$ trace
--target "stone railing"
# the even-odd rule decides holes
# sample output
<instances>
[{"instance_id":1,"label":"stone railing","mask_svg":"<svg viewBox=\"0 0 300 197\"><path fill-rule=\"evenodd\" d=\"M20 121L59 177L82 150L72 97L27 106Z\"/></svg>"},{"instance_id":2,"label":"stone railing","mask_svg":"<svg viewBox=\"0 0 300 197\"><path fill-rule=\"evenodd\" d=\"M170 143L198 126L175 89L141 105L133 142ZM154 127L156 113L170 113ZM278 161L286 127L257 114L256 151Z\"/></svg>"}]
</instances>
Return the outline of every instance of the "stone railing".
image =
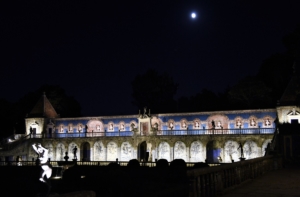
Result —
<instances>
[{"instance_id":1,"label":"stone railing","mask_svg":"<svg viewBox=\"0 0 300 197\"><path fill-rule=\"evenodd\" d=\"M252 179L261 175L276 168L282 168L282 158L278 157L267 156L263 157L234 163L224 165L216 166L212 168L206 168L194 169L188 170L187 175L190 181L189 188L190 197L197 197L216 196L234 187L247 180Z\"/></svg>"},{"instance_id":2,"label":"stone railing","mask_svg":"<svg viewBox=\"0 0 300 197\"><path fill-rule=\"evenodd\" d=\"M109 163L114 162L118 163L120 166L124 166L124 167L128 165L128 161L76 161L76 164L80 166L107 166ZM38 165L36 161L0 161L0 166L34 166ZM155 167L156 167L156 162L140 162L140 166ZM50 161L50 164L54 167L59 167L58 162L64 162L62 161ZM194 166L196 164L193 162L186 162L186 166L189 168ZM207 164L211 167L214 166L218 166L222 164L218 163L210 163L212 164ZM70 160L67 162L72 162L72 160ZM172 162L169 162L169 166L170 164Z\"/></svg>"},{"instance_id":3,"label":"stone railing","mask_svg":"<svg viewBox=\"0 0 300 197\"><path fill-rule=\"evenodd\" d=\"M183 135L187 136L200 135L254 135L273 134L275 130L275 128L248 128L246 129L208 129L180 130L162 130L154 131L150 133L137 132L135 133L131 131L126 131L104 132L99 132L77 133L63 133L41 134L31 134L24 137L25 139L36 138L73 138L96 137L109 137L130 136L134 136L132 135L141 136L148 136L152 135L163 136L176 136Z\"/></svg>"}]
</instances>

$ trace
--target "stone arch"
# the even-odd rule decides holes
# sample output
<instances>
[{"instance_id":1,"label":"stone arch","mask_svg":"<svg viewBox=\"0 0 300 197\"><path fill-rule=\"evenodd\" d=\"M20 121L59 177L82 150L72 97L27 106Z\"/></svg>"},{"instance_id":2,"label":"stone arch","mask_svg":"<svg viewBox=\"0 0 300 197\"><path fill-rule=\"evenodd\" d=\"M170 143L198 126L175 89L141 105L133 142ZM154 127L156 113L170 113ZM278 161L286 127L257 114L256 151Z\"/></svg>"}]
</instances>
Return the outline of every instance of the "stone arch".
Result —
<instances>
[{"instance_id":1,"label":"stone arch","mask_svg":"<svg viewBox=\"0 0 300 197\"><path fill-rule=\"evenodd\" d=\"M56 146L56 160L59 161L64 161L65 152L67 151L64 144L60 142L60 144L59 142Z\"/></svg>"},{"instance_id":2,"label":"stone arch","mask_svg":"<svg viewBox=\"0 0 300 197\"><path fill-rule=\"evenodd\" d=\"M111 141L111 143L110 141L107 145L107 161L116 161L116 160L118 157L118 147L116 142Z\"/></svg>"},{"instance_id":3,"label":"stone arch","mask_svg":"<svg viewBox=\"0 0 300 197\"><path fill-rule=\"evenodd\" d=\"M256 158L262 156L260 155L261 153L261 149L260 151L257 145L257 143L252 140L247 140L243 146L244 157L247 159L251 159Z\"/></svg>"},{"instance_id":4,"label":"stone arch","mask_svg":"<svg viewBox=\"0 0 300 197\"><path fill-rule=\"evenodd\" d=\"M83 142L82 144L81 142L80 149L80 154L82 159L80 160L85 161L91 161L91 147L89 142Z\"/></svg>"},{"instance_id":5,"label":"stone arch","mask_svg":"<svg viewBox=\"0 0 300 197\"><path fill-rule=\"evenodd\" d=\"M262 156L265 156L267 146L269 146L267 145L273 141L270 139L268 139L264 141L262 145Z\"/></svg>"},{"instance_id":6,"label":"stone arch","mask_svg":"<svg viewBox=\"0 0 300 197\"><path fill-rule=\"evenodd\" d=\"M209 129L213 129L213 125L212 125L213 123L211 122L214 122L216 130L217 129L228 129L229 127L229 119L226 115L220 114L214 114L216 115L212 115L207 118L208 127Z\"/></svg>"},{"instance_id":7,"label":"stone arch","mask_svg":"<svg viewBox=\"0 0 300 197\"><path fill-rule=\"evenodd\" d=\"M206 159L208 163L217 163L219 162L218 158L221 154L222 149L218 141L214 140L210 141L206 144Z\"/></svg>"},{"instance_id":8,"label":"stone arch","mask_svg":"<svg viewBox=\"0 0 300 197\"><path fill-rule=\"evenodd\" d=\"M87 127L87 132L102 132L104 131L103 126L103 125L102 121L98 120L90 120L89 122L88 120Z\"/></svg>"},{"instance_id":9,"label":"stone arch","mask_svg":"<svg viewBox=\"0 0 300 197\"><path fill-rule=\"evenodd\" d=\"M170 150L170 145L166 142L161 142L158 147L158 159L167 159L165 160L169 161L171 160L170 153L171 153Z\"/></svg>"},{"instance_id":10,"label":"stone arch","mask_svg":"<svg viewBox=\"0 0 300 197\"><path fill-rule=\"evenodd\" d=\"M94 161L105 161L106 159L105 160L106 148L104 147L104 143L103 145L102 141L97 141L96 143L95 141L93 148L94 146L93 150L94 148Z\"/></svg>"},{"instance_id":11,"label":"stone arch","mask_svg":"<svg viewBox=\"0 0 300 197\"><path fill-rule=\"evenodd\" d=\"M186 147L185 143L181 141L177 141L174 146L174 159L182 159L187 162L187 156Z\"/></svg>"},{"instance_id":12,"label":"stone arch","mask_svg":"<svg viewBox=\"0 0 300 197\"><path fill-rule=\"evenodd\" d=\"M70 160L74 159L74 155L73 150L75 147L76 145L77 150L76 157L77 155L77 160L80 161L80 152L81 154L80 148L75 142L71 142L68 147L68 153L69 159L72 159Z\"/></svg>"},{"instance_id":13,"label":"stone arch","mask_svg":"<svg viewBox=\"0 0 300 197\"><path fill-rule=\"evenodd\" d=\"M123 161L128 161L132 159L133 157L133 148L129 142L123 142L121 146L121 156L120 160Z\"/></svg>"},{"instance_id":14,"label":"stone arch","mask_svg":"<svg viewBox=\"0 0 300 197\"><path fill-rule=\"evenodd\" d=\"M190 162L204 162L205 160L205 147L204 147L202 142L198 141L194 141L193 143L192 141L190 148L191 146L190 151Z\"/></svg>"},{"instance_id":15,"label":"stone arch","mask_svg":"<svg viewBox=\"0 0 300 197\"><path fill-rule=\"evenodd\" d=\"M229 140L225 142L223 156L222 161L226 163L231 163L233 159L233 161L236 161L234 162L241 160L239 159L240 157L240 149L238 149L239 147L239 143L237 141Z\"/></svg>"}]
</instances>

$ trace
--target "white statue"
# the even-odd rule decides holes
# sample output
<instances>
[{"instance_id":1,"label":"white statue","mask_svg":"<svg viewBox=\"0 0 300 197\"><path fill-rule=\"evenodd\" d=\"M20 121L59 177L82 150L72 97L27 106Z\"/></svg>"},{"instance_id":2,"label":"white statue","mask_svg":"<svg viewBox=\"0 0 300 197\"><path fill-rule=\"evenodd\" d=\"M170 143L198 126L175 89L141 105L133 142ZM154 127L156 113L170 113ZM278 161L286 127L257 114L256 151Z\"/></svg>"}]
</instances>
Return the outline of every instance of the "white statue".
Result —
<instances>
[{"instance_id":1,"label":"white statue","mask_svg":"<svg viewBox=\"0 0 300 197\"><path fill-rule=\"evenodd\" d=\"M34 144L32 146L33 148L38 155L38 159L40 160L40 165L43 171L42 170L41 176L39 180L42 182L47 183L46 181L51 177L52 173L52 167L50 163L48 161L49 155L48 157L49 150L43 147L42 147L40 143L36 144L38 145ZM47 179L45 179L44 180L45 174Z\"/></svg>"}]
</instances>

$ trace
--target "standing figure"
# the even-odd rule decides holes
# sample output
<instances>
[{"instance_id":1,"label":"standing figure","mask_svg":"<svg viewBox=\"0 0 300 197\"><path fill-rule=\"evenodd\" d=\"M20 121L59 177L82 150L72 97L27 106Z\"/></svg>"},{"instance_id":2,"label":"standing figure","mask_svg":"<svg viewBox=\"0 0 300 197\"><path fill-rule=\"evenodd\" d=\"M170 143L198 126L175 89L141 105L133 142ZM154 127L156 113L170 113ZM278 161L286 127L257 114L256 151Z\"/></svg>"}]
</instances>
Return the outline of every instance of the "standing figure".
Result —
<instances>
[{"instance_id":1,"label":"standing figure","mask_svg":"<svg viewBox=\"0 0 300 197\"><path fill-rule=\"evenodd\" d=\"M215 123L213 119L211 123L212 125L212 129L215 129Z\"/></svg>"},{"instance_id":2,"label":"standing figure","mask_svg":"<svg viewBox=\"0 0 300 197\"><path fill-rule=\"evenodd\" d=\"M76 145L73 149L74 159L77 159L77 154L76 156L77 151L77 147Z\"/></svg>"},{"instance_id":3,"label":"standing figure","mask_svg":"<svg viewBox=\"0 0 300 197\"><path fill-rule=\"evenodd\" d=\"M48 149L44 148L39 142L37 145L35 144L32 145L33 148L38 155L38 159L40 160L40 165L42 169L41 175L39 180L42 182L47 183L46 181L51 177L52 173L52 167L50 163L48 161ZM46 179L44 178L45 176L46 174Z\"/></svg>"},{"instance_id":4,"label":"standing figure","mask_svg":"<svg viewBox=\"0 0 300 197\"><path fill-rule=\"evenodd\" d=\"M244 158L243 150L242 143L240 141L238 149L241 149L241 158Z\"/></svg>"}]
</instances>

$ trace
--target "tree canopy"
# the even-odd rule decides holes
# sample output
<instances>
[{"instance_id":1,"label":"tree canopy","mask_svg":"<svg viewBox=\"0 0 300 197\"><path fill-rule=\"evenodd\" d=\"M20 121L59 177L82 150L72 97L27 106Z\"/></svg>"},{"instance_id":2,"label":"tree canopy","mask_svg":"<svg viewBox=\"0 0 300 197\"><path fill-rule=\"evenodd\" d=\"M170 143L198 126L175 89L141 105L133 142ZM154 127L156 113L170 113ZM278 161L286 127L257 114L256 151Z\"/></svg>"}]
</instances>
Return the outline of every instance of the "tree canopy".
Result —
<instances>
[{"instance_id":1,"label":"tree canopy","mask_svg":"<svg viewBox=\"0 0 300 197\"><path fill-rule=\"evenodd\" d=\"M132 82L132 86L133 94L132 92L133 101L132 103L140 109L144 107L151 109L151 111L155 113L174 112L176 108L176 103L174 99L178 86L173 80L167 73L160 74L156 71L150 68L146 73L141 75L137 75Z\"/></svg>"}]
</instances>

